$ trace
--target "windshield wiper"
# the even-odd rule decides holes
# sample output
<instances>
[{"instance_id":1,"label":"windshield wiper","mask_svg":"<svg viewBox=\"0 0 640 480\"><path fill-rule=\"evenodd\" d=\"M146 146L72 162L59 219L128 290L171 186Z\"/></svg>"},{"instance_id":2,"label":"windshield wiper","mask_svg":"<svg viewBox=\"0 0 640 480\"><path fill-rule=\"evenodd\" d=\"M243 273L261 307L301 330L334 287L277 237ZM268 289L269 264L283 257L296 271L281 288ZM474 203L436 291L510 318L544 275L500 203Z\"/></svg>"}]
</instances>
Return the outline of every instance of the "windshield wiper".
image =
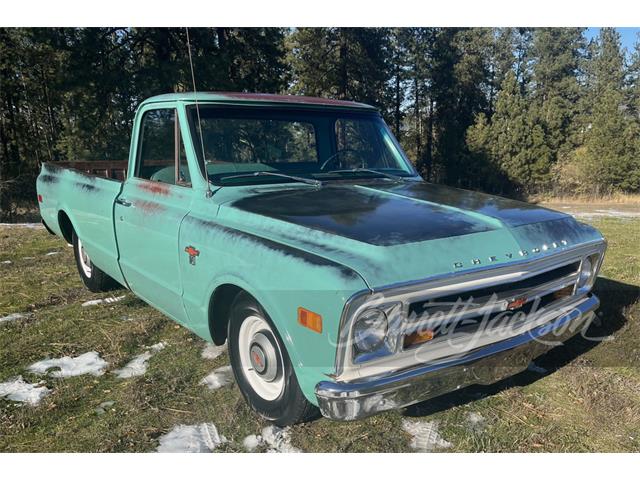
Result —
<instances>
[{"instance_id":1,"label":"windshield wiper","mask_svg":"<svg viewBox=\"0 0 640 480\"><path fill-rule=\"evenodd\" d=\"M266 171L257 171L251 173L239 174L221 177L220 176L220 180L231 179L254 177L265 176L271 176L285 178L299 182L308 184L316 186L320 186L323 184L320 180L312 179L281 173Z\"/></svg>"},{"instance_id":2,"label":"windshield wiper","mask_svg":"<svg viewBox=\"0 0 640 480\"><path fill-rule=\"evenodd\" d=\"M325 173L331 174L336 173L356 173L361 172L378 174L397 181L403 181L402 177L385 172L378 170L369 168L361 167L350 169L332 170Z\"/></svg>"}]
</instances>

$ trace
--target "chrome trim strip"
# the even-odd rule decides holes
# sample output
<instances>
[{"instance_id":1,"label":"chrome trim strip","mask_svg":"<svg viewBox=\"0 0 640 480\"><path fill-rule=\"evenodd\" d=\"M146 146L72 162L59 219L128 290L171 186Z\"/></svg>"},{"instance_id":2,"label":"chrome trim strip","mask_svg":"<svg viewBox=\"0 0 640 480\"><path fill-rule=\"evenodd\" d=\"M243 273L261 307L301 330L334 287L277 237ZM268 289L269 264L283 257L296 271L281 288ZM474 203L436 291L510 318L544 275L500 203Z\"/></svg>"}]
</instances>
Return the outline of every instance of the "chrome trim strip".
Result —
<instances>
[{"instance_id":1,"label":"chrome trim strip","mask_svg":"<svg viewBox=\"0 0 640 480\"><path fill-rule=\"evenodd\" d=\"M360 419L387 410L401 408L473 384L490 384L524 370L530 361L576 334L579 328L584 328L600 303L596 295L587 296L571 310L528 332L468 353L464 356L437 363L426 364L389 375L361 380L356 382L335 382L323 381L317 384L315 391L320 409L324 416L337 420L351 420Z\"/></svg>"},{"instance_id":2,"label":"chrome trim strip","mask_svg":"<svg viewBox=\"0 0 640 480\"><path fill-rule=\"evenodd\" d=\"M382 303L397 301L407 304L421 300L427 300L430 296L456 293L473 288L482 288L522 280L577 261L590 254L599 253L603 257L607 242L602 239L570 248L541 258L529 258L514 261L506 265L494 266L490 265L473 268L463 272L450 272L420 280L364 290L356 293L347 301L341 315L334 373L333 377L339 379L347 368L358 367L352 361L350 342L352 321L363 309ZM369 301L374 296L374 302Z\"/></svg>"}]
</instances>

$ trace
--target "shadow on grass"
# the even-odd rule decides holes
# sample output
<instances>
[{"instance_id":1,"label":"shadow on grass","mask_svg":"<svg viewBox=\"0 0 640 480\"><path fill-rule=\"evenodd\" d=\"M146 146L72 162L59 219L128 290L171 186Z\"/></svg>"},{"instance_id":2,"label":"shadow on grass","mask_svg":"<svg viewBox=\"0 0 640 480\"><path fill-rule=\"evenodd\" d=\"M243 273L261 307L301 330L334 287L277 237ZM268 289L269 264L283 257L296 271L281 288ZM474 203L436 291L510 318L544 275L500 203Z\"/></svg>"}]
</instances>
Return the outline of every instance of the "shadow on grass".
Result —
<instances>
[{"instance_id":1,"label":"shadow on grass","mask_svg":"<svg viewBox=\"0 0 640 480\"><path fill-rule=\"evenodd\" d=\"M526 386L546 376L571 362L601 343L601 339L609 336L621 329L629 321L624 315L625 309L640 300L640 287L622 283L610 279L599 277L594 288L594 292L600 299L601 305L598 311L598 317L590 326L585 335L579 333L562 345L551 350L535 360L536 365L547 371L541 373L527 370L508 378L487 386L479 385L474 385L407 407L404 411L404 415L411 417L425 416L457 406L466 404L484 397L497 394L503 390L516 386ZM640 338L637 342L640 347Z\"/></svg>"}]
</instances>

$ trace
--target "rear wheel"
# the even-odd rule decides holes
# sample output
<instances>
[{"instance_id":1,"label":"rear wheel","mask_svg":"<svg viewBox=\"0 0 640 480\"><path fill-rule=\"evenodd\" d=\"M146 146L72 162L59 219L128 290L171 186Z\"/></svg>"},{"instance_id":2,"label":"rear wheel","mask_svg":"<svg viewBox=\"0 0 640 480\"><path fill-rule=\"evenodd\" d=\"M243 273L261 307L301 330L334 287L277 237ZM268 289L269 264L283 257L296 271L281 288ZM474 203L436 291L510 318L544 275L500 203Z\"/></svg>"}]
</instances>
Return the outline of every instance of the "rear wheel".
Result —
<instances>
[{"instance_id":1,"label":"rear wheel","mask_svg":"<svg viewBox=\"0 0 640 480\"><path fill-rule=\"evenodd\" d=\"M242 291L236 297L232 305L228 331L230 359L236 381L244 397L253 410L280 427L310 420L317 415L317 410L304 396L300 388L289 358L278 334L267 314L253 298Z\"/></svg>"},{"instance_id":2,"label":"rear wheel","mask_svg":"<svg viewBox=\"0 0 640 480\"><path fill-rule=\"evenodd\" d=\"M94 265L86 251L81 240L78 237L74 231L72 235L74 253L79 274L85 286L92 292L102 292L112 290L120 285L115 280Z\"/></svg>"}]
</instances>

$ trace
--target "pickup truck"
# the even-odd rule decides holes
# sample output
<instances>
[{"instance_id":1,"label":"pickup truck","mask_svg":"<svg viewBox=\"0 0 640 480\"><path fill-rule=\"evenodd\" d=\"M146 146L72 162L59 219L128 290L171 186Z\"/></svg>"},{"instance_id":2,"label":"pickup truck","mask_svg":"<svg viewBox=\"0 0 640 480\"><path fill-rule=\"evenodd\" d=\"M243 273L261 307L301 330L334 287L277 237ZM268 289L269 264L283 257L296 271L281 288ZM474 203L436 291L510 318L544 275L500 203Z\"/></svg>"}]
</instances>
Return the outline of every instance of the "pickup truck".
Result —
<instances>
[{"instance_id":1,"label":"pickup truck","mask_svg":"<svg viewBox=\"0 0 640 480\"><path fill-rule=\"evenodd\" d=\"M123 180L106 178L51 163L44 164L36 183L41 216L47 229L73 245L79 275L88 289L97 292L122 286L207 341L227 345L236 383L251 408L277 425L288 425L322 415L335 420L351 420L420 402L471 384L490 384L527 368L532 360L588 326L600 301L591 292L607 246L600 232L570 216L535 205L425 182L418 174L376 109L361 103L307 97L232 93L177 93L153 97L140 104L134 122L130 152Z\"/></svg>"}]
</instances>

